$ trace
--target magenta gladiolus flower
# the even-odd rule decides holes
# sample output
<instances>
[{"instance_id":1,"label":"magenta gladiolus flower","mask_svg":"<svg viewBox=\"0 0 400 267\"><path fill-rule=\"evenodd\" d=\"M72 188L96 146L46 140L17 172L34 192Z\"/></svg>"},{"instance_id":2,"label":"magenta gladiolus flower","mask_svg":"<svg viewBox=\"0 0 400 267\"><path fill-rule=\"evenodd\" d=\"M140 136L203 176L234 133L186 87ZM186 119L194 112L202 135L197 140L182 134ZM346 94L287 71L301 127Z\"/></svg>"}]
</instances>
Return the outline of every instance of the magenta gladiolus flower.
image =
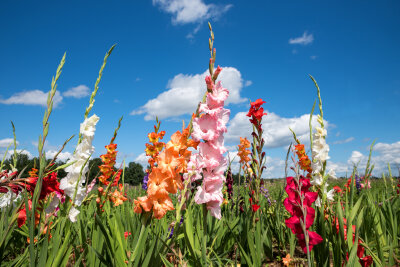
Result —
<instances>
[{"instance_id":1,"label":"magenta gladiolus flower","mask_svg":"<svg viewBox=\"0 0 400 267\"><path fill-rule=\"evenodd\" d=\"M321 236L315 232L308 231L315 219L315 210L311 207L312 203L316 201L318 194L317 192L310 192L309 189L311 187L310 180L302 176L298 180L292 177L286 177L287 184L285 190L288 195L283 204L291 216L290 218L285 220L286 226L291 229L298 239L300 245L305 253L307 253L307 247L305 239L305 230L309 238L309 251L311 251L314 245L319 244L322 240Z\"/></svg>"}]
</instances>

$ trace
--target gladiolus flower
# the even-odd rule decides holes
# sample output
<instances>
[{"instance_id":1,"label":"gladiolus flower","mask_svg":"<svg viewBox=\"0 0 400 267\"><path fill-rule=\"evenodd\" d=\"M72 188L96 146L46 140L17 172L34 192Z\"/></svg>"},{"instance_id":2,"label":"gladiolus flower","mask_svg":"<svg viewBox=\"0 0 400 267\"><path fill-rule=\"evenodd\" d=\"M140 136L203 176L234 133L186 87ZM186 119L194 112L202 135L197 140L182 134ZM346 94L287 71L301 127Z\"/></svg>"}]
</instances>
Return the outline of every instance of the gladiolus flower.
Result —
<instances>
[{"instance_id":1,"label":"gladiolus flower","mask_svg":"<svg viewBox=\"0 0 400 267\"><path fill-rule=\"evenodd\" d=\"M357 246L357 256L359 259L359 263L363 266L367 267L371 265L372 265L373 261L372 257L368 255L369 256L364 256L365 250L363 246L362 245L361 246L362 242L359 238ZM343 236L344 234L344 238L347 242L347 221L344 217L343 221L343 225L344 231ZM334 223L336 227L337 233L339 233L340 229L340 227L338 218L334 218ZM352 225L352 239L353 245L355 242L355 238L356 226Z\"/></svg>"},{"instance_id":2,"label":"gladiolus flower","mask_svg":"<svg viewBox=\"0 0 400 267\"><path fill-rule=\"evenodd\" d=\"M238 155L240 158L240 163L243 164L243 168L245 167L246 163L250 161L249 155L251 152L251 151L247 149L251 146L249 141L245 138L240 137L240 143L238 146Z\"/></svg>"},{"instance_id":3,"label":"gladiolus flower","mask_svg":"<svg viewBox=\"0 0 400 267\"><path fill-rule=\"evenodd\" d=\"M288 255L287 253L286 257L285 257L282 259L284 266L289 266L292 260L289 253Z\"/></svg>"},{"instance_id":4,"label":"gladiolus flower","mask_svg":"<svg viewBox=\"0 0 400 267\"><path fill-rule=\"evenodd\" d=\"M342 191L342 189L338 186L334 186L333 188L336 192L341 193Z\"/></svg>"},{"instance_id":5,"label":"gladiolus flower","mask_svg":"<svg viewBox=\"0 0 400 267\"><path fill-rule=\"evenodd\" d=\"M133 211L136 213L148 212L152 211L155 218L160 219L165 215L167 211L174 209L171 199L169 198L169 194L176 194L178 189L182 189L183 185L180 173L186 172L187 162L190 159L191 152L186 149L191 146L197 146L196 142L189 142L187 138L188 136L188 129L183 129L182 132L178 131L172 135L171 139L165 146L164 150L153 158L157 165L151 164L151 168L148 172L148 179L146 183L147 196L137 198L134 202L135 206ZM155 126L156 131L159 129Z\"/></svg>"},{"instance_id":6,"label":"gladiolus flower","mask_svg":"<svg viewBox=\"0 0 400 267\"><path fill-rule=\"evenodd\" d=\"M125 241L128 237L129 235L130 237L131 233L131 232L126 231L125 233L124 231L124 235Z\"/></svg>"},{"instance_id":7,"label":"gladiolus flower","mask_svg":"<svg viewBox=\"0 0 400 267\"><path fill-rule=\"evenodd\" d=\"M220 207L223 201L222 189L225 178L223 174L226 168L226 162L222 155L226 152L223 142L223 133L226 132L226 125L229 119L230 111L223 108L224 102L227 98L229 94L228 90L222 87L220 81L215 85L211 76L206 76L206 81L208 92L206 99L206 103L200 105L199 112L204 112L199 117L193 119L193 129L192 138L196 141L204 140L206 142L200 142L198 155L201 159L201 163L204 164L203 177L204 177L202 186L199 186L195 198L196 204L206 204L211 215L219 219L221 218L221 212Z\"/></svg>"},{"instance_id":8,"label":"gladiolus flower","mask_svg":"<svg viewBox=\"0 0 400 267\"><path fill-rule=\"evenodd\" d=\"M252 207L252 211L255 212L260 208L260 206L256 204L253 204Z\"/></svg>"},{"instance_id":9,"label":"gladiolus flower","mask_svg":"<svg viewBox=\"0 0 400 267\"><path fill-rule=\"evenodd\" d=\"M247 116L252 118L251 121L253 124L256 123L261 120L264 115L267 115L267 113L264 113L264 109L261 107L260 107L263 103L267 103L261 99L257 99L255 102L251 102L251 106Z\"/></svg>"},{"instance_id":10,"label":"gladiolus flower","mask_svg":"<svg viewBox=\"0 0 400 267\"><path fill-rule=\"evenodd\" d=\"M314 245L322 242L322 238L316 233L308 230L314 222L315 214L315 210L311 206L313 202L317 199L318 193L308 191L311 185L309 179L300 176L299 181L292 177L286 177L287 183L285 190L289 196L284 201L284 205L292 217L285 220L286 226L292 230L293 234L296 234L300 245L305 253L307 253L307 246L305 240L305 234L304 230L306 230L309 237L309 251L311 251Z\"/></svg>"},{"instance_id":11,"label":"gladiolus flower","mask_svg":"<svg viewBox=\"0 0 400 267\"><path fill-rule=\"evenodd\" d=\"M87 194L84 186L83 188L83 183L86 179L85 178L87 173L89 169L86 163L90 155L94 152L94 148L92 145L93 140L95 131L95 127L99 119L95 114L90 117L85 119L85 121L81 124L80 128L80 132L82 135L82 139L76 148L75 152L71 159L66 163L76 162L64 169L68 172L67 176L60 181L60 189L64 190L65 195L69 196L71 200L75 197L75 201L73 204L76 206L80 206L83 200ZM75 222L77 216L80 212L75 207L71 207L69 217L72 222Z\"/></svg>"},{"instance_id":12,"label":"gladiolus flower","mask_svg":"<svg viewBox=\"0 0 400 267\"><path fill-rule=\"evenodd\" d=\"M114 204L114 206L118 206L124 204L122 203L128 199L124 196L123 196L122 192L121 192L116 189L115 190L112 194L111 193L110 199Z\"/></svg>"}]
</instances>

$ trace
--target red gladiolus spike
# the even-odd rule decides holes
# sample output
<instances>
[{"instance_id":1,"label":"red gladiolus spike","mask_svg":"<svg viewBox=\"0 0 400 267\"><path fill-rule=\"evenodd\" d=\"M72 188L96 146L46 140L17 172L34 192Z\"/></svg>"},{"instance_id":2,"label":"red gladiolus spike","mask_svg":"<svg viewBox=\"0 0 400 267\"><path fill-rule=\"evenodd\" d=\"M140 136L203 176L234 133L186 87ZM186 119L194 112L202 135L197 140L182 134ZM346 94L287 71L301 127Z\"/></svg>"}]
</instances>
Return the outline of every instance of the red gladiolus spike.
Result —
<instances>
[{"instance_id":1,"label":"red gladiolus spike","mask_svg":"<svg viewBox=\"0 0 400 267\"><path fill-rule=\"evenodd\" d=\"M368 256L361 258L359 261L361 265L361 266L366 267L370 266L371 264L372 266L373 260L372 256L368 255Z\"/></svg>"},{"instance_id":2,"label":"red gladiolus spike","mask_svg":"<svg viewBox=\"0 0 400 267\"><path fill-rule=\"evenodd\" d=\"M313 202L317 199L318 193L308 191L311 186L309 179L302 176L300 176L298 181L292 177L287 177L286 180L287 184L285 190L288 196L284 201L284 205L287 211L288 210L292 217L284 221L286 225L297 237L300 245L306 254L307 250L305 240L305 235L304 231L306 230L309 237L309 250L312 250L313 246L323 241L322 239L317 233L308 231L315 219L315 210L311 206Z\"/></svg>"},{"instance_id":3,"label":"red gladiolus spike","mask_svg":"<svg viewBox=\"0 0 400 267\"><path fill-rule=\"evenodd\" d=\"M256 204L253 204L252 207L252 211L255 212L260 208L260 206Z\"/></svg>"},{"instance_id":4,"label":"red gladiolus spike","mask_svg":"<svg viewBox=\"0 0 400 267\"><path fill-rule=\"evenodd\" d=\"M257 99L255 102L251 102L251 106L253 107L254 106L255 108L259 108L262 104L267 103L261 99Z\"/></svg>"}]
</instances>

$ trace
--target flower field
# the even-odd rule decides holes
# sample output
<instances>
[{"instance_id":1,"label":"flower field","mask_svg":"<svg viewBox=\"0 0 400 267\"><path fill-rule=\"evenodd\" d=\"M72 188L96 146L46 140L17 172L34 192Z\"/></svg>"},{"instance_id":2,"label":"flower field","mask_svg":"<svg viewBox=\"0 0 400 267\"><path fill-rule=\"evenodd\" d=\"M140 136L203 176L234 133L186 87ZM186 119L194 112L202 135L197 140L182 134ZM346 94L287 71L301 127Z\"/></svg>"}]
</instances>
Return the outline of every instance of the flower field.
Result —
<instances>
[{"instance_id":1,"label":"flower field","mask_svg":"<svg viewBox=\"0 0 400 267\"><path fill-rule=\"evenodd\" d=\"M114 46L106 54L87 107L83 110L82 124L76 126L76 137L67 139L60 152L68 142L77 141L73 156L63 165L57 165L57 155L51 160L47 160L44 145L51 130L51 118L58 82L65 60L64 55L53 78L42 123L43 130L38 139L38 159L34 168L16 168L18 159L15 127L11 155L4 155L0 168L0 266L400 266L400 179L393 176L388 165L389 174L378 178L371 176L375 164L371 161L372 145L367 166L362 170L355 166L347 178L337 178L334 169L328 169L329 153L322 101L323 92L311 75L310 86L315 87L316 100L311 109L308 140L300 140L293 130L293 142L288 144L284 179L268 180L263 178L268 151L263 136L263 120L269 115L265 111L267 95L263 95L248 104L247 119L253 130L250 139L240 137L237 141L237 157L240 164L239 172L235 174L224 139L231 114L225 102L231 92L217 79L223 70L216 62L216 50L214 46L214 33L210 24L208 72L204 82L204 97L193 112L191 120L186 122L167 139L164 123L156 119L154 129L149 129L148 142L143 146L148 162L142 185L134 187L125 184L125 165L116 165L118 149L118 132L123 130L123 118L119 119L110 135L110 142L105 144L106 152L100 156L102 163L98 168L98 175L92 181L88 180L89 162L94 152L93 143L99 118L96 114L95 99L103 73ZM58 176L61 171L67 172L65 177ZM317 124L311 123L315 116Z\"/></svg>"}]
</instances>

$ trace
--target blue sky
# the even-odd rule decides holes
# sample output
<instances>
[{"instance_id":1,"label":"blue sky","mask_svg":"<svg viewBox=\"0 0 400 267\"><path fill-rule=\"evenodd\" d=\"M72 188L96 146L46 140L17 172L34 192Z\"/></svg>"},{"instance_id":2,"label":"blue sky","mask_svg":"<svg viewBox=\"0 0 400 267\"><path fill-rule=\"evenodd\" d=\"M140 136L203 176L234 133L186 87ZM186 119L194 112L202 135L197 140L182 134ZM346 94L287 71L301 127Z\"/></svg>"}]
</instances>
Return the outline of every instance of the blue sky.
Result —
<instances>
[{"instance_id":1,"label":"blue sky","mask_svg":"<svg viewBox=\"0 0 400 267\"><path fill-rule=\"evenodd\" d=\"M234 152L239 137L249 134L243 114L249 107L248 101L263 97L268 114L265 124L268 146L265 153L270 156L267 176L281 176L283 172L282 164L290 138L288 127L294 128L307 143L305 122L316 96L316 90L307 74L313 75L320 85L325 119L328 123L328 143L330 147L330 166L344 174L353 161L365 163L369 145L377 138L374 155L377 172L385 171L385 163L400 164L400 104L400 16L400 3L396 1L278 1L233 1L175 0L133 1L70 1L66 3L50 1L6 1L0 3L0 83L0 152L4 151L7 141L12 135L10 120L15 123L19 148L37 156L35 144L41 131L41 122L44 110L43 98L50 88L51 79L64 52L68 54L59 84L59 101L52 114L47 150L54 151L72 134L77 134L86 107L105 53L114 43L118 44L109 59L92 112L100 117L95 138L96 155L104 154L104 145L108 144L120 116L125 116L117 140L120 153L119 161L142 161L148 131L152 130L154 113L161 117L162 126L167 132L167 138L181 127L182 122L196 107L196 93L204 91L203 74L208 66L208 28L206 22L211 20L216 38L217 64L227 68L222 72L221 81L232 92L228 106L231 110L231 125L226 137L226 145ZM77 141L75 137L64 152L72 152Z\"/></svg>"}]
</instances>

